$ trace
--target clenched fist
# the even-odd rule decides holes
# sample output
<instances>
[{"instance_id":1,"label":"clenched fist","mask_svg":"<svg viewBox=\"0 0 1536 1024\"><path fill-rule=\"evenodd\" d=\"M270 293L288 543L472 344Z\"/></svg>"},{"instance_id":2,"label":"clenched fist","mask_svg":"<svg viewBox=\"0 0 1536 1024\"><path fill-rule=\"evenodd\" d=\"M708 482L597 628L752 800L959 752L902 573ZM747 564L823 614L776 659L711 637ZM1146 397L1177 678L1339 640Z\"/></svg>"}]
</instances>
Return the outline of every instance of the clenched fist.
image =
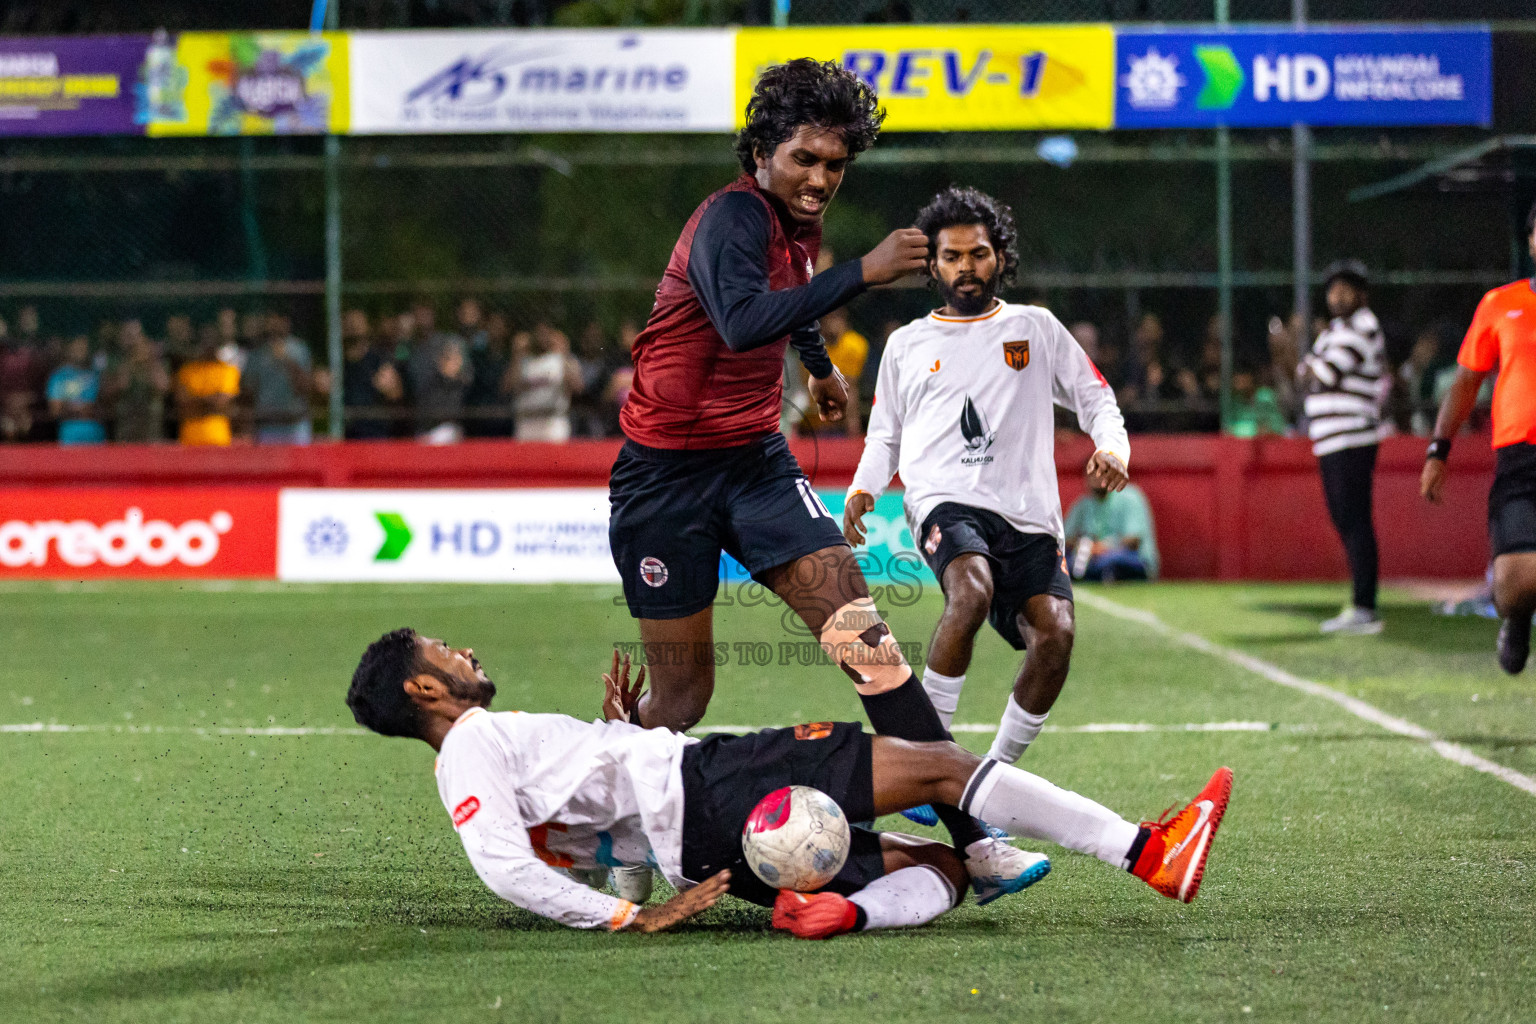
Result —
<instances>
[{"instance_id":1,"label":"clenched fist","mask_svg":"<svg viewBox=\"0 0 1536 1024\"><path fill-rule=\"evenodd\" d=\"M925 233L915 228L900 228L891 233L861 260L863 279L870 286L890 283L908 275L924 271L926 267L929 253L928 241Z\"/></svg>"}]
</instances>

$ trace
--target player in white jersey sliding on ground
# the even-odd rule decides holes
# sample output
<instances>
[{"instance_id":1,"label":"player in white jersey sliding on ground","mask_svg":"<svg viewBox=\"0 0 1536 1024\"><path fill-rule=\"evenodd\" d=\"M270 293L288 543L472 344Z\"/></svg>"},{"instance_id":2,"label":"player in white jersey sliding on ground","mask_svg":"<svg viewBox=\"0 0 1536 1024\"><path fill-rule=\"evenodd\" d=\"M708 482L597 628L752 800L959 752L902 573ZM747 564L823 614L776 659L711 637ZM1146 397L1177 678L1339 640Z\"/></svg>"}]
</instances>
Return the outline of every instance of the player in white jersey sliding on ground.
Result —
<instances>
[{"instance_id":1,"label":"player in white jersey sliding on ground","mask_svg":"<svg viewBox=\"0 0 1536 1024\"><path fill-rule=\"evenodd\" d=\"M487 711L496 690L472 652L399 628L369 645L356 669L346 700L359 724L384 735L420 738L440 753L435 766L439 794L477 874L495 894L527 910L571 927L650 932L665 929L712 906L725 891L774 909L773 925L803 938L825 938L848 931L923 925L960 903L967 880L965 863L950 845L854 828L847 863L825 890L812 896L777 891L763 884L744 863L739 840L747 817L764 796L787 785L808 785L827 793L855 821L927 801L951 804L1024 835L1046 839L1131 872L1168 898L1193 900L1231 790L1231 769L1220 768L1193 802L1172 817L1139 825L1080 795L947 742L914 742L864 733L858 723L825 723L700 739L628 722L644 681L629 685L627 661L605 677L604 721L586 723L564 715ZM681 892L667 902L646 907L588 888L562 870L652 864Z\"/></svg>"},{"instance_id":2,"label":"player in white jersey sliding on ground","mask_svg":"<svg viewBox=\"0 0 1536 1024\"><path fill-rule=\"evenodd\" d=\"M905 487L904 506L911 531L945 595L945 608L933 636L922 683L946 728L951 725L972 655L974 638L986 619L1011 647L1027 651L988 757L1014 764L1039 732L1067 677L1075 631L1073 594L1062 551L1063 523L1054 457L1054 404L1070 409L1098 447L1086 467L1090 479L1109 490L1120 491L1128 481L1129 442L1113 392L1068 330L1045 308L1003 302L996 293L1012 279L1018 263L1014 218L1009 207L974 189L950 187L920 212L915 225L929 236L931 278L946 305L892 333L882 356L865 447L844 508L844 536L854 547L864 542L863 519L898 470ZM931 811L915 807L909 817L928 823Z\"/></svg>"}]
</instances>

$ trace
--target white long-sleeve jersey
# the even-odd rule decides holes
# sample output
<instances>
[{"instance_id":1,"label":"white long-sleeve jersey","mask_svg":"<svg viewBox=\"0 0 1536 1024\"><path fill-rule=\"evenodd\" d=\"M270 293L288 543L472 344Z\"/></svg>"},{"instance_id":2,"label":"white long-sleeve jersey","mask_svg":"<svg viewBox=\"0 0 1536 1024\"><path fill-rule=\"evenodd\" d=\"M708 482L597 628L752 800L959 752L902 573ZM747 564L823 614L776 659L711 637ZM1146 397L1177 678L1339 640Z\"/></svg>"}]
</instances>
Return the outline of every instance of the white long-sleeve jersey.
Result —
<instances>
[{"instance_id":1,"label":"white long-sleeve jersey","mask_svg":"<svg viewBox=\"0 0 1536 1024\"><path fill-rule=\"evenodd\" d=\"M998 302L990 312L971 318L945 317L935 312L892 333L882 357L864 450L850 490L880 496L898 470L905 488L904 506L914 537L933 508L945 501L991 510L1022 532L1062 536L1062 515L1054 456L1054 404L1070 409L1097 446L1129 465L1129 441L1114 395L1083 349L1054 315L1042 307Z\"/></svg>"},{"instance_id":2,"label":"white long-sleeve jersey","mask_svg":"<svg viewBox=\"0 0 1536 1024\"><path fill-rule=\"evenodd\" d=\"M681 876L683 809L681 761L684 748L695 740L663 729L648 730L623 722L582 722L564 715L475 710L464 713L443 741L436 767L438 790L477 874L493 892L517 906L571 927L621 929L639 912L637 905L592 889L557 869L652 864L676 887L692 885Z\"/></svg>"}]
</instances>

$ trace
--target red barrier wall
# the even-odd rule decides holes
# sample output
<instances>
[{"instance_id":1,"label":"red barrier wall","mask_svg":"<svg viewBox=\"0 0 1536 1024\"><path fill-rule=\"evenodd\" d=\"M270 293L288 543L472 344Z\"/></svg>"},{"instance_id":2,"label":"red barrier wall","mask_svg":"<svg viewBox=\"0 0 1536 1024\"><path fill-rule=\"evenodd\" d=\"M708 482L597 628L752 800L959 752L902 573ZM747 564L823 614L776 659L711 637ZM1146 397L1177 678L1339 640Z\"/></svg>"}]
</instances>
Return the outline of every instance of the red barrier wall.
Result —
<instances>
[{"instance_id":1,"label":"red barrier wall","mask_svg":"<svg viewBox=\"0 0 1536 1024\"><path fill-rule=\"evenodd\" d=\"M294 447L183 449L172 446L49 447L19 446L0 448L0 520L21 502L11 491L48 487L453 487L604 486L620 441L579 442L563 445L479 440L442 448L406 442L374 442ZM1300 439L1245 440L1205 435L1144 435L1133 438L1132 474L1152 502L1165 578L1338 579L1345 575L1344 554L1327 518L1316 465L1307 442ZM1425 442L1417 438L1392 438L1382 445L1376 479L1376 515L1384 577L1480 577L1486 564L1485 499L1494 464L1484 436L1458 442L1444 505L1430 507L1416 493ZM842 438L792 442L798 458L818 487L845 488L856 466L863 444ZM1080 469L1093 449L1087 438L1074 438L1058 444L1057 459L1064 508L1083 492Z\"/></svg>"}]
</instances>

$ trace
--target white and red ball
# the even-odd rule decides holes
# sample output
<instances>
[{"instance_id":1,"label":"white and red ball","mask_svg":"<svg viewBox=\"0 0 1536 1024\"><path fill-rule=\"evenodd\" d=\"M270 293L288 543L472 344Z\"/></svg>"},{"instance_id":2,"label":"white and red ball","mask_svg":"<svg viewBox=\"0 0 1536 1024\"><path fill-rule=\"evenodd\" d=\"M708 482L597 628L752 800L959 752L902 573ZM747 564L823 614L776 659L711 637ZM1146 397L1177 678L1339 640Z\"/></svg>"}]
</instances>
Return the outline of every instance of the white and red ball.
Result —
<instances>
[{"instance_id":1,"label":"white and red ball","mask_svg":"<svg viewBox=\"0 0 1536 1024\"><path fill-rule=\"evenodd\" d=\"M840 871L846 860L850 843L850 829L846 817L835 801L816 788L795 785L771 792L760 801L748 817L742 836L742 847L748 865L763 882L775 888L807 892L822 888Z\"/></svg>"}]
</instances>

